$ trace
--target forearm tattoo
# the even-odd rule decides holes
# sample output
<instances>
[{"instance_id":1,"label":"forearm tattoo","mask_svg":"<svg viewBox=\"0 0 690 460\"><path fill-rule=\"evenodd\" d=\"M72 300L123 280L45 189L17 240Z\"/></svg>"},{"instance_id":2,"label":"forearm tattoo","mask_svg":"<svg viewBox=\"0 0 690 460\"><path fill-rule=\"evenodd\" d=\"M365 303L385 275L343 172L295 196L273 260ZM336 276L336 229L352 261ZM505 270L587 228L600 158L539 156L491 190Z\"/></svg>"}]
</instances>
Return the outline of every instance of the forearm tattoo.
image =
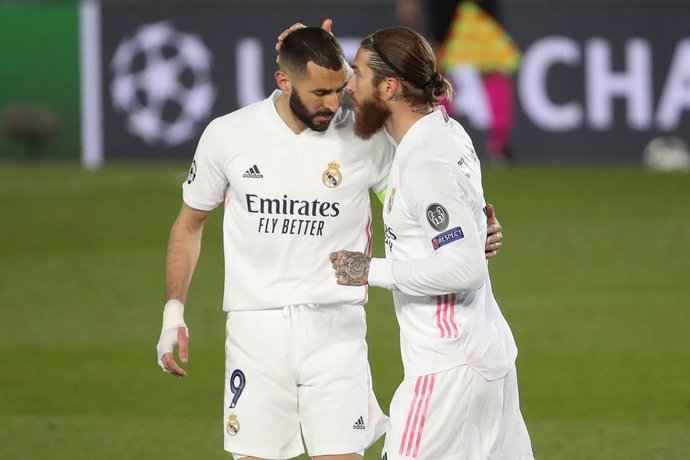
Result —
<instances>
[{"instance_id":1,"label":"forearm tattoo","mask_svg":"<svg viewBox=\"0 0 690 460\"><path fill-rule=\"evenodd\" d=\"M338 270L338 274L347 279L347 285L363 285L368 283L368 272L370 263L370 259L366 254L355 252L348 252L343 257L340 264L340 269Z\"/></svg>"}]
</instances>

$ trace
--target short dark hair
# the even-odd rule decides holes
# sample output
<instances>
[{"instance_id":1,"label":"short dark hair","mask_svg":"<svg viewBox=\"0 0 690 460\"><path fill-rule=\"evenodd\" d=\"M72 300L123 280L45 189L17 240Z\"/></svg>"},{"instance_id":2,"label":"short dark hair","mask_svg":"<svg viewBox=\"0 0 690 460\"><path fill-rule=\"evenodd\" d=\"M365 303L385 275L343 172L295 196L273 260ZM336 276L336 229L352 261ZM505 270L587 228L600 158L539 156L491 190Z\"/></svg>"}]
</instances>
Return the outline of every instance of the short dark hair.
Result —
<instances>
[{"instance_id":1,"label":"short dark hair","mask_svg":"<svg viewBox=\"0 0 690 460\"><path fill-rule=\"evenodd\" d=\"M317 27L305 27L289 34L283 42L279 54L279 65L286 70L295 72L301 75L306 74L307 62L312 62L318 66L337 71L343 68L345 61L344 53L340 45L331 33Z\"/></svg>"}]
</instances>

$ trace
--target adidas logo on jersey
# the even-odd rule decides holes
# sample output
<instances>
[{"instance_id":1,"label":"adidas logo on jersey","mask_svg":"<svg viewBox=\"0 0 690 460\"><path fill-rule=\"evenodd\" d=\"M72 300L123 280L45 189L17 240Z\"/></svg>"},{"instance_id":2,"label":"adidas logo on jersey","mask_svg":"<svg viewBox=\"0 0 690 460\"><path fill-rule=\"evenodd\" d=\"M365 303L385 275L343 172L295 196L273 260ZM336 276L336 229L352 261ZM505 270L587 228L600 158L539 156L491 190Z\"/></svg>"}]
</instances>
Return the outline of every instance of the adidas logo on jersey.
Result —
<instances>
[{"instance_id":1,"label":"adidas logo on jersey","mask_svg":"<svg viewBox=\"0 0 690 460\"><path fill-rule=\"evenodd\" d=\"M353 429L359 429L363 430L366 428L364 422L363 417L360 416L353 426Z\"/></svg>"},{"instance_id":2,"label":"adidas logo on jersey","mask_svg":"<svg viewBox=\"0 0 690 460\"><path fill-rule=\"evenodd\" d=\"M263 178L263 173L262 175L257 166L257 165L254 165L246 171L243 175L244 178Z\"/></svg>"}]
</instances>

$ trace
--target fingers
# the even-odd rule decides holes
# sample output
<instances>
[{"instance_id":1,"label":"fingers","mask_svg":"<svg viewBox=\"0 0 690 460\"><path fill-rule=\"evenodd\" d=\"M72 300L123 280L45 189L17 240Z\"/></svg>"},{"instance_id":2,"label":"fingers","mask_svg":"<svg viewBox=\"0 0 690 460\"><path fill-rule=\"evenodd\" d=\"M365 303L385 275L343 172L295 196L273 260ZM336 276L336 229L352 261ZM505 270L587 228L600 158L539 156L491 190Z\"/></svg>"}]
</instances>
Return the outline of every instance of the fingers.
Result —
<instances>
[{"instance_id":1,"label":"fingers","mask_svg":"<svg viewBox=\"0 0 690 460\"><path fill-rule=\"evenodd\" d=\"M488 233L500 232L502 229L501 225L496 216L494 208L492 204L487 204L486 210Z\"/></svg>"},{"instance_id":2,"label":"fingers","mask_svg":"<svg viewBox=\"0 0 690 460\"><path fill-rule=\"evenodd\" d=\"M295 23L285 30L279 34L277 42L274 49L279 52L283 42L288 35L293 32L302 28L307 27L301 23ZM326 22L324 20L324 25Z\"/></svg>"},{"instance_id":3,"label":"fingers","mask_svg":"<svg viewBox=\"0 0 690 460\"><path fill-rule=\"evenodd\" d=\"M487 234L490 236L494 235L501 232L502 228L500 224L496 221L495 223L491 223L487 220Z\"/></svg>"},{"instance_id":4,"label":"fingers","mask_svg":"<svg viewBox=\"0 0 690 460\"><path fill-rule=\"evenodd\" d=\"M494 258L498 253L502 245L502 241L503 237L502 233L499 230L498 232L488 235L486 244L485 249L485 255L487 259Z\"/></svg>"},{"instance_id":5,"label":"fingers","mask_svg":"<svg viewBox=\"0 0 690 460\"><path fill-rule=\"evenodd\" d=\"M487 220L487 224L489 233L492 233L501 230L501 226L496 216L494 206L490 203L485 206Z\"/></svg>"},{"instance_id":6,"label":"fingers","mask_svg":"<svg viewBox=\"0 0 690 460\"><path fill-rule=\"evenodd\" d=\"M495 248L499 248L502 243L503 237L502 232L498 231L491 233L487 236L486 245L486 249L488 249L493 245L499 245Z\"/></svg>"},{"instance_id":7,"label":"fingers","mask_svg":"<svg viewBox=\"0 0 690 460\"><path fill-rule=\"evenodd\" d=\"M166 372L178 377L186 377L186 371L179 366L173 357L172 351L167 351L161 354L161 350L159 347L159 366ZM182 363L188 363L188 345L189 339L187 327L178 327L176 332L179 358ZM171 340L169 346L163 346L162 349L173 350L175 343ZM173 333L172 329L169 333Z\"/></svg>"},{"instance_id":8,"label":"fingers","mask_svg":"<svg viewBox=\"0 0 690 460\"><path fill-rule=\"evenodd\" d=\"M166 353L161 357L161 361L165 370L175 376L180 377L186 377L186 372L184 369L180 368L178 364L173 360L172 353Z\"/></svg>"},{"instance_id":9,"label":"fingers","mask_svg":"<svg viewBox=\"0 0 690 460\"><path fill-rule=\"evenodd\" d=\"M503 236L502 231L502 227L495 214L495 210L493 205L489 203L485 206L487 221L487 237L485 249L486 258L489 259L496 256L502 244Z\"/></svg>"},{"instance_id":10,"label":"fingers","mask_svg":"<svg viewBox=\"0 0 690 460\"><path fill-rule=\"evenodd\" d=\"M497 254L502 244L503 237L502 232L498 231L488 235L485 247L485 254L487 259L494 258Z\"/></svg>"},{"instance_id":11,"label":"fingers","mask_svg":"<svg viewBox=\"0 0 690 460\"><path fill-rule=\"evenodd\" d=\"M485 252L489 253L490 252L496 253L500 248L502 244L501 242L496 242L498 243L487 244L485 248Z\"/></svg>"},{"instance_id":12,"label":"fingers","mask_svg":"<svg viewBox=\"0 0 690 460\"><path fill-rule=\"evenodd\" d=\"M347 285L347 278L341 274L342 264L342 260L346 255L348 251L342 250L331 253L329 256L330 261L335 272L334 275L337 280L337 283L341 285Z\"/></svg>"},{"instance_id":13,"label":"fingers","mask_svg":"<svg viewBox=\"0 0 690 460\"><path fill-rule=\"evenodd\" d=\"M291 33L302 28L307 27L301 23L295 23L288 28L279 34L277 41L275 45L275 50L279 52L286 37ZM323 21L321 28L330 33L332 32L333 19L328 18Z\"/></svg>"},{"instance_id":14,"label":"fingers","mask_svg":"<svg viewBox=\"0 0 690 460\"><path fill-rule=\"evenodd\" d=\"M333 265L334 269L338 263L339 264L342 258L346 255L347 251L343 250L342 250L331 253L330 252L329 259Z\"/></svg>"},{"instance_id":15,"label":"fingers","mask_svg":"<svg viewBox=\"0 0 690 460\"><path fill-rule=\"evenodd\" d=\"M182 363L188 363L188 344L189 338L188 333L188 329L184 327L180 327L177 329L178 347L178 354L180 359Z\"/></svg>"},{"instance_id":16,"label":"fingers","mask_svg":"<svg viewBox=\"0 0 690 460\"><path fill-rule=\"evenodd\" d=\"M488 220L492 218L495 218L495 214L494 207L491 203L487 203L485 209L486 209L486 213L487 219Z\"/></svg>"}]
</instances>

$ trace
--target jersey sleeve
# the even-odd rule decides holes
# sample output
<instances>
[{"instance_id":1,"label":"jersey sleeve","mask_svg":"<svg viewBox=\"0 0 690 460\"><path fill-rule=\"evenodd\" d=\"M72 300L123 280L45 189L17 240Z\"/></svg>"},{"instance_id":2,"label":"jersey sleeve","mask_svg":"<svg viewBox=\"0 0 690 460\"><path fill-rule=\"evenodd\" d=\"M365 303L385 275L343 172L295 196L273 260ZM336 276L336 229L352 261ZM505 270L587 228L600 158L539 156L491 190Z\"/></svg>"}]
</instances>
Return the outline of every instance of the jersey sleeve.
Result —
<instances>
[{"instance_id":1,"label":"jersey sleeve","mask_svg":"<svg viewBox=\"0 0 690 460\"><path fill-rule=\"evenodd\" d=\"M228 185L228 179L223 171L222 158L216 143L216 133L219 128L216 122L212 122L205 129L198 144L190 169L188 177L183 184L183 201L189 206L197 210L210 211L223 202Z\"/></svg>"},{"instance_id":2,"label":"jersey sleeve","mask_svg":"<svg viewBox=\"0 0 690 460\"><path fill-rule=\"evenodd\" d=\"M370 283L383 287L397 289L409 295L437 295L455 292L467 292L479 289L486 280L487 268L482 244L472 210L472 197L470 188L463 184L464 178L445 154L438 153L431 155L416 155L423 160L409 163L401 179L404 183L406 201L409 213L422 228L431 250L428 257L418 260L373 260L370 269Z\"/></svg>"}]
</instances>

